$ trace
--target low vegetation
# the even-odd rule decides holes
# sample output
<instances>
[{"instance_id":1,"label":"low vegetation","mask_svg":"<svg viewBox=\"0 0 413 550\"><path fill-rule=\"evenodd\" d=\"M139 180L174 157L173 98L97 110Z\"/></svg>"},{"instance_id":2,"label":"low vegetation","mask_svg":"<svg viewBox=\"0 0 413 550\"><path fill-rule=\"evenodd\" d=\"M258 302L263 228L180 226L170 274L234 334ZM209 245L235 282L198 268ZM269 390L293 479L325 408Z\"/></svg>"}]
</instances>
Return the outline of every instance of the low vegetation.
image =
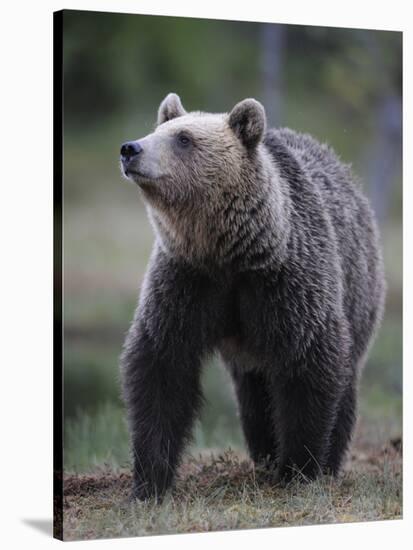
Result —
<instances>
[{"instance_id":1,"label":"low vegetation","mask_svg":"<svg viewBox=\"0 0 413 550\"><path fill-rule=\"evenodd\" d=\"M174 490L159 505L155 501L139 502L129 500L131 478L130 471L101 469L92 474L69 474L64 477L64 540L104 538L269 527L394 519L402 517L401 439L394 439L381 448L357 446L350 456L344 472L337 481L327 476L307 485L296 478L287 488L274 487L268 479L266 473L255 468L245 455L232 451L217 455L213 453L187 457L181 467Z\"/></svg>"}]
</instances>

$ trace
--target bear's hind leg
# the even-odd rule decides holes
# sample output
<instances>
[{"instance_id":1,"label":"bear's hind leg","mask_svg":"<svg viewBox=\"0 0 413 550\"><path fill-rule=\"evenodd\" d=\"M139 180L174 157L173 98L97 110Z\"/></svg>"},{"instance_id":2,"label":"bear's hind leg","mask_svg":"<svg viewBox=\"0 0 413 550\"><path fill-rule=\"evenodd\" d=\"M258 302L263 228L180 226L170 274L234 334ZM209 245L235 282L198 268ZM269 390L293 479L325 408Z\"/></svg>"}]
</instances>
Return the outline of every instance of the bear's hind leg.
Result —
<instances>
[{"instance_id":1,"label":"bear's hind leg","mask_svg":"<svg viewBox=\"0 0 413 550\"><path fill-rule=\"evenodd\" d=\"M353 380L346 389L341 399L335 424L331 437L330 448L325 470L326 472L335 476L339 473L341 467L352 436L356 420L357 391L355 382Z\"/></svg>"},{"instance_id":2,"label":"bear's hind leg","mask_svg":"<svg viewBox=\"0 0 413 550\"><path fill-rule=\"evenodd\" d=\"M324 472L330 446L331 436L335 425L336 415L342 392L342 381L334 376L329 369L320 368L315 364L306 373L278 381L275 388L275 403L277 424L279 431L279 462L277 474L277 480L283 483L291 480L296 477L301 480L312 480Z\"/></svg>"},{"instance_id":3,"label":"bear's hind leg","mask_svg":"<svg viewBox=\"0 0 413 550\"><path fill-rule=\"evenodd\" d=\"M261 374L253 372L245 372L239 371L235 368L230 369L234 383L239 406L241 421L244 434L251 457L255 463L266 463L269 467L274 468L277 454L277 445L274 430L273 415L270 410L271 404L266 378Z\"/></svg>"}]
</instances>

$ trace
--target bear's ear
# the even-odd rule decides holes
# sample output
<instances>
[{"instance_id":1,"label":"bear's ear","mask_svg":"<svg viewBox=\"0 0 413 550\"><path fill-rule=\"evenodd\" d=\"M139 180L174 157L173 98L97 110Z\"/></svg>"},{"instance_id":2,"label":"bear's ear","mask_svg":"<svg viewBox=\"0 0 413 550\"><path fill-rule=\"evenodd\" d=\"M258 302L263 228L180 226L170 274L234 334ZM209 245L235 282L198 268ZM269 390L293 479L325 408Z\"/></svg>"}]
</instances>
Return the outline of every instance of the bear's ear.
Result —
<instances>
[{"instance_id":1,"label":"bear's ear","mask_svg":"<svg viewBox=\"0 0 413 550\"><path fill-rule=\"evenodd\" d=\"M241 141L247 148L253 148L260 142L264 135L266 127L266 116L264 108L259 102L254 99L250 98L242 101L235 105L229 115L229 126Z\"/></svg>"},{"instance_id":2,"label":"bear's ear","mask_svg":"<svg viewBox=\"0 0 413 550\"><path fill-rule=\"evenodd\" d=\"M161 103L158 112L157 124L159 125L163 123L186 114L186 112L182 105L181 101L178 95L174 93L169 93L164 99Z\"/></svg>"}]
</instances>

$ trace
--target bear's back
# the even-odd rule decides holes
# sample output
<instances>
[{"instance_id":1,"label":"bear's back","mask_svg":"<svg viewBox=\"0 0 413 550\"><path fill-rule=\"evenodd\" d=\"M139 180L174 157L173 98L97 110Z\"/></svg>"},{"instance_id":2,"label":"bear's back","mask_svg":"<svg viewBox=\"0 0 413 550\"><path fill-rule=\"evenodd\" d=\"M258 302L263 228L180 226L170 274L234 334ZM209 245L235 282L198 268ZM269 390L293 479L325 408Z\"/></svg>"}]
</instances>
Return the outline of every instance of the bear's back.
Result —
<instances>
[{"instance_id":1,"label":"bear's back","mask_svg":"<svg viewBox=\"0 0 413 550\"><path fill-rule=\"evenodd\" d=\"M382 314L384 298L384 278L377 226L373 213L366 198L351 172L350 168L341 162L331 148L316 141L312 136L295 132L286 128L268 130L264 143L270 151L280 171L281 175L288 185L293 208L298 211L306 195L321 198L310 202L312 208L323 209L323 213L329 217L337 243L337 251L343 279L344 297L344 310L349 322L355 344L355 355L362 356L368 343ZM318 231L317 226L308 230Z\"/></svg>"}]
</instances>

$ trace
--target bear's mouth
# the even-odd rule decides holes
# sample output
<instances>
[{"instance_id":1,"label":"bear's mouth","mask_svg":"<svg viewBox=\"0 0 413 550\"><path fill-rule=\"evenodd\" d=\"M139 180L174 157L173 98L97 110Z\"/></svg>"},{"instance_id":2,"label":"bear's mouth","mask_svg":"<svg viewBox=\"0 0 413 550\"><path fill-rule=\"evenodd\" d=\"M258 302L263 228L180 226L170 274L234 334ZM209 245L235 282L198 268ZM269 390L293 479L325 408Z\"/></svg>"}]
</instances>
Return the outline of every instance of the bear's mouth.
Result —
<instances>
[{"instance_id":1,"label":"bear's mouth","mask_svg":"<svg viewBox=\"0 0 413 550\"><path fill-rule=\"evenodd\" d=\"M136 169L128 168L123 170L126 177L132 180L136 183L140 184L149 183L155 182L157 178L152 177L146 173Z\"/></svg>"}]
</instances>

